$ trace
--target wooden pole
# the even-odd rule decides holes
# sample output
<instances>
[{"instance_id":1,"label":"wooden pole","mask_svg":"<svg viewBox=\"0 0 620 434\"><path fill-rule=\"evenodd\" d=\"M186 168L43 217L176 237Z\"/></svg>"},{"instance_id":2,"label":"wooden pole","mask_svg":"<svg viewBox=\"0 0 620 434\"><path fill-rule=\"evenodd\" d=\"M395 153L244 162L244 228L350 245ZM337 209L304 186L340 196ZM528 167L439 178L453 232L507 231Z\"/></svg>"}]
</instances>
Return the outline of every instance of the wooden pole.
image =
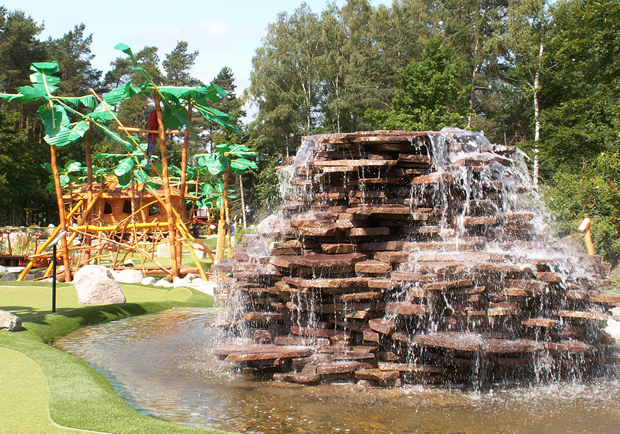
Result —
<instances>
[{"instance_id":1,"label":"wooden pole","mask_svg":"<svg viewBox=\"0 0 620 434\"><path fill-rule=\"evenodd\" d=\"M62 196L62 191L60 183L60 178L57 165L57 161L56 146L50 145L51 159L51 164L52 168L59 215L59 225L62 230L67 231L67 223L65 213L64 204ZM71 265L66 237L61 238L61 247L63 259L65 282L71 282Z\"/></svg>"},{"instance_id":2,"label":"wooden pole","mask_svg":"<svg viewBox=\"0 0 620 434\"><path fill-rule=\"evenodd\" d=\"M168 164L166 151L164 125L159 96L157 91L155 88L153 95L158 123L160 147L162 167L162 179L165 196L166 211L168 223L169 239L170 243L169 245L171 264L172 277L179 277L176 250L176 230L172 208L169 178L168 171Z\"/></svg>"},{"instance_id":3,"label":"wooden pole","mask_svg":"<svg viewBox=\"0 0 620 434\"><path fill-rule=\"evenodd\" d=\"M86 155L87 177L87 209L91 209L91 204L93 200L93 171L92 166L91 143L91 138L90 121L89 124L89 128L86 134ZM87 265L90 260L90 249L86 249L84 253L84 264ZM88 234L84 239L84 245L88 247L91 246L91 238ZM92 220L91 214L89 214L86 221L87 224L90 224Z\"/></svg>"},{"instance_id":4,"label":"wooden pole","mask_svg":"<svg viewBox=\"0 0 620 434\"><path fill-rule=\"evenodd\" d=\"M222 207L220 210L220 215L218 225L218 229L217 244L215 262L219 264L224 255L224 249L226 241L227 226L226 215L227 200L228 180L229 171L227 167L223 177L224 179L224 186L222 198Z\"/></svg>"},{"instance_id":5,"label":"wooden pole","mask_svg":"<svg viewBox=\"0 0 620 434\"><path fill-rule=\"evenodd\" d=\"M595 254L591 232L591 219L588 217L586 217L581 224L578 229L580 232L584 233L584 237L587 251L588 254L593 255Z\"/></svg>"},{"instance_id":6,"label":"wooden pole","mask_svg":"<svg viewBox=\"0 0 620 434\"><path fill-rule=\"evenodd\" d=\"M239 181L241 198L242 212L243 223L243 227L246 228L246 214L245 207L244 192L242 179L242 175L239 175Z\"/></svg>"},{"instance_id":7,"label":"wooden pole","mask_svg":"<svg viewBox=\"0 0 620 434\"><path fill-rule=\"evenodd\" d=\"M184 132L184 139L182 151L181 170L179 209L179 214L181 219L184 223L187 219L186 204L185 205L186 184L187 158L189 139L190 133L187 127ZM187 118L188 124L191 124L193 105L191 100L188 105L188 111ZM182 249L181 240L179 240L177 248L177 257L182 258Z\"/></svg>"}]
</instances>

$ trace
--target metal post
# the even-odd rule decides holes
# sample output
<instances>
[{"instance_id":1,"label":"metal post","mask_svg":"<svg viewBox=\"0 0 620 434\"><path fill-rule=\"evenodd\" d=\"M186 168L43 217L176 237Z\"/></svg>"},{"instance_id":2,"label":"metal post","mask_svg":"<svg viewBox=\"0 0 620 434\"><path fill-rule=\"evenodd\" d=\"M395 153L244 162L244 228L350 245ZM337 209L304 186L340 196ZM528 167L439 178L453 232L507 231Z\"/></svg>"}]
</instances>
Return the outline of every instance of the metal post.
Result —
<instances>
[{"instance_id":1,"label":"metal post","mask_svg":"<svg viewBox=\"0 0 620 434\"><path fill-rule=\"evenodd\" d=\"M56 252L57 254L57 248L55 243L53 246L53 256L52 254L53 262L52 284L52 313L56 313L56 275L57 257Z\"/></svg>"}]
</instances>

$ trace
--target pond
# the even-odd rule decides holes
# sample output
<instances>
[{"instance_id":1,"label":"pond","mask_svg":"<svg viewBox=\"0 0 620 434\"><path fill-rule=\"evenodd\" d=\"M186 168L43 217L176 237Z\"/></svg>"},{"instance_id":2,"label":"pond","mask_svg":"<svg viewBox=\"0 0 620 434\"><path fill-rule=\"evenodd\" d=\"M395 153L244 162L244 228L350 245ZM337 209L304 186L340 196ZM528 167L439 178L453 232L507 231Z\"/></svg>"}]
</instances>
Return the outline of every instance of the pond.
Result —
<instances>
[{"instance_id":1,"label":"pond","mask_svg":"<svg viewBox=\"0 0 620 434\"><path fill-rule=\"evenodd\" d=\"M620 429L620 390L617 386L617 379L601 379L585 383L561 383L528 387L501 387L482 392L474 392L457 389L415 386L398 389L366 389L348 384L301 386L270 381L261 382L235 371L233 366L217 359L211 350L220 344L222 337L219 330L205 327L203 323L214 319L218 312L214 309L173 309L156 314L140 316L84 328L56 340L55 345L87 362L108 379L119 395L141 412L175 423L245 433L460 433L618 433Z\"/></svg>"}]
</instances>

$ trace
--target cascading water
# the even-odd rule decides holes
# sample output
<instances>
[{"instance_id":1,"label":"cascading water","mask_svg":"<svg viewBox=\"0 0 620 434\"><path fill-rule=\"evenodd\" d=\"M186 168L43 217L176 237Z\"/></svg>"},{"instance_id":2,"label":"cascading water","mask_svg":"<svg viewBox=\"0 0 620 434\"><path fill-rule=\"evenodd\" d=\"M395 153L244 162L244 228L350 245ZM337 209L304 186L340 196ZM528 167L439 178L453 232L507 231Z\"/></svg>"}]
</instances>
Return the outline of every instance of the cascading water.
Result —
<instances>
[{"instance_id":1,"label":"cascading water","mask_svg":"<svg viewBox=\"0 0 620 434\"><path fill-rule=\"evenodd\" d=\"M600 292L611 284L606 278L608 268L599 257L570 252L543 233L543 208L529 177L523 152L513 147L492 145L482 134L447 128L440 132L385 131L307 136L297 156L279 171L287 178L282 187L285 203L278 214L262 224L261 232L237 247L232 260L213 267L230 275L221 286L222 295L231 306L228 320L218 322L234 331L245 330L246 341L219 347L215 354L240 364L246 372L265 372L277 379L307 384L348 380L383 386L411 383L467 384L477 387L505 381L541 380L595 376L618 360L612 340L604 331L609 308L620 304L619 298Z\"/></svg>"}]
</instances>

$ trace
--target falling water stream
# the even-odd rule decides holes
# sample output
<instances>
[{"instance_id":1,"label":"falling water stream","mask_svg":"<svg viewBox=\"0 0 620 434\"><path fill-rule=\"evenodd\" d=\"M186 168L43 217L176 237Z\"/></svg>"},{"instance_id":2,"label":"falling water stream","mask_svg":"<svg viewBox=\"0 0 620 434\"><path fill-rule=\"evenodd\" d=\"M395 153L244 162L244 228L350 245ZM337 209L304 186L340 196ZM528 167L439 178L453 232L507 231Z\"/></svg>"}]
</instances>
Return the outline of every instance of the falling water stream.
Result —
<instances>
[{"instance_id":1,"label":"falling water stream","mask_svg":"<svg viewBox=\"0 0 620 434\"><path fill-rule=\"evenodd\" d=\"M228 294L237 337L226 336L221 328L204 326L219 314L215 309L176 309L85 328L57 340L54 345L83 359L108 378L119 394L140 411L174 423L248 433L620 433L620 390L617 386L617 372L611 372L601 356L618 349L599 331L603 307L589 303L606 285L601 265L592 258L575 258L563 248L549 249L539 230L543 220L519 150L510 150L511 159L491 152L495 148L481 134L449 130L406 144L377 150L369 135L354 136L366 142L365 160L340 161L346 152L325 148L335 161L313 160L312 137L305 142L294 161L283 170L289 179L281 185L289 220L275 216L264 221L259 229L270 236L280 234L288 244L278 250L301 250L301 256L279 253L284 259L273 264L272 238L259 236L240 253L248 258L216 265L253 273L237 279ZM442 368L443 387L426 386L423 375L399 388L376 388L350 383L323 383L344 378L326 373L319 384L312 387L269 380L277 363L266 365L258 357L254 377L241 373L242 366L222 361L213 354L216 348L254 332L274 338L304 329L319 330L319 323L338 310L337 291L322 291L328 279L352 277L326 265L311 266L294 260L311 257L314 265L330 257L317 246L361 247L360 235L366 242L389 241L409 246L379 253L405 253L407 259L390 261L390 285L381 295L372 317L333 317L335 325L350 331L382 316L408 335L368 339L358 330L353 344L376 342L380 350L413 367L434 363ZM485 348L500 374L488 376L483 387L460 386L454 367L473 360L472 374L495 372L475 354ZM531 337L528 322L556 324L558 339L541 343L538 336ZM587 343L601 355L592 378L580 375L591 363L577 352ZM397 170L413 170L403 185L375 166L384 159ZM559 375L550 378L572 378L565 381L534 381L540 371L556 362ZM313 187L312 165L323 167L314 176L337 176L328 185ZM381 280L383 271L357 271L369 292L371 279ZM266 314L287 317L271 328L255 322L272 323L259 310L268 306ZM390 236L376 239L365 229L381 229ZM462 340L478 345L477 351L458 346ZM405 208L404 216L393 221L391 211ZM406 162L424 161L426 156L434 158L414 169ZM408 236L404 225L409 223L417 236ZM299 281L318 283L307 291ZM531 369L534 349L542 353ZM597 321L595 326L581 324L582 319ZM288 276L286 286L271 288ZM553 360L542 349L557 352ZM341 343L334 337L334 355ZM372 257L374 246L361 256ZM363 297L356 299L361 313ZM468 354L454 355L455 348ZM365 182L376 185L366 191Z\"/></svg>"},{"instance_id":2,"label":"falling water stream","mask_svg":"<svg viewBox=\"0 0 620 434\"><path fill-rule=\"evenodd\" d=\"M204 327L205 321L213 320L217 314L216 309L174 309L151 315L146 315L80 329L56 341L56 346L86 361L109 380L119 395L141 412L172 422L199 427L247 433L566 433L620 433L620 391L615 378L599 379L587 382L569 382L532 386L506 386L475 392L455 388L416 386L391 389L366 389L350 384L323 385L309 387L271 381L263 382L235 371L230 364L218 360L211 352L223 337L218 329Z\"/></svg>"}]
</instances>

